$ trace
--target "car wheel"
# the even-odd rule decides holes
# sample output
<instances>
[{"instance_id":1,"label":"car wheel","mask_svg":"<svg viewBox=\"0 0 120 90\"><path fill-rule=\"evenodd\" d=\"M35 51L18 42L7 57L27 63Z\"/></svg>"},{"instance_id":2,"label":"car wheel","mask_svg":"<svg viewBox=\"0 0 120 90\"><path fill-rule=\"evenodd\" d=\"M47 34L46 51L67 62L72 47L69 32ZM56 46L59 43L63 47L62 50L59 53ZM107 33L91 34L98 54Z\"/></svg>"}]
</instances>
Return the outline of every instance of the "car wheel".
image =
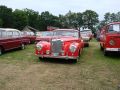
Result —
<instances>
[{"instance_id":1,"label":"car wheel","mask_svg":"<svg viewBox=\"0 0 120 90\"><path fill-rule=\"evenodd\" d=\"M100 48L103 52L104 49L101 45L100 43Z\"/></svg>"},{"instance_id":2,"label":"car wheel","mask_svg":"<svg viewBox=\"0 0 120 90\"><path fill-rule=\"evenodd\" d=\"M76 64L79 60L79 58L78 58L74 60Z\"/></svg>"},{"instance_id":3,"label":"car wheel","mask_svg":"<svg viewBox=\"0 0 120 90\"><path fill-rule=\"evenodd\" d=\"M89 43L88 44L87 42L86 47L89 47Z\"/></svg>"},{"instance_id":4,"label":"car wheel","mask_svg":"<svg viewBox=\"0 0 120 90\"><path fill-rule=\"evenodd\" d=\"M31 41L29 41L29 44L31 44Z\"/></svg>"},{"instance_id":5,"label":"car wheel","mask_svg":"<svg viewBox=\"0 0 120 90\"><path fill-rule=\"evenodd\" d=\"M108 56L109 52L105 50L104 51L104 56Z\"/></svg>"},{"instance_id":6,"label":"car wheel","mask_svg":"<svg viewBox=\"0 0 120 90\"><path fill-rule=\"evenodd\" d=\"M21 44L21 50L24 50L25 48L25 44Z\"/></svg>"},{"instance_id":7,"label":"car wheel","mask_svg":"<svg viewBox=\"0 0 120 90\"><path fill-rule=\"evenodd\" d=\"M0 46L0 57L2 54L2 48Z\"/></svg>"}]
</instances>

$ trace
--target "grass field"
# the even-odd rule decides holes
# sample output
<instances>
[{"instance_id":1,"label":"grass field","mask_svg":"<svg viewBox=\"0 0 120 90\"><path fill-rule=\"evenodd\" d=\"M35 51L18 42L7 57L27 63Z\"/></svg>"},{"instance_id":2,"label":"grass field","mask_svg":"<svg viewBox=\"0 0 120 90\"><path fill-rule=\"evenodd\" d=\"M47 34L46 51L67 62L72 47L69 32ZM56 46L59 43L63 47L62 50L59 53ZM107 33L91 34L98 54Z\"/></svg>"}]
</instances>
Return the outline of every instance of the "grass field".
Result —
<instances>
[{"instance_id":1,"label":"grass field","mask_svg":"<svg viewBox=\"0 0 120 90\"><path fill-rule=\"evenodd\" d=\"M5 53L4 55L0 56L0 90L119 90L118 87L120 84L120 55L109 56L107 57L104 56L102 51L100 51L99 47L99 43L95 41L92 41L89 48L85 48L77 64L69 61L62 60L52 59L39 60L34 54L34 45L31 45L27 46L25 50L18 50L10 52Z\"/></svg>"}]
</instances>

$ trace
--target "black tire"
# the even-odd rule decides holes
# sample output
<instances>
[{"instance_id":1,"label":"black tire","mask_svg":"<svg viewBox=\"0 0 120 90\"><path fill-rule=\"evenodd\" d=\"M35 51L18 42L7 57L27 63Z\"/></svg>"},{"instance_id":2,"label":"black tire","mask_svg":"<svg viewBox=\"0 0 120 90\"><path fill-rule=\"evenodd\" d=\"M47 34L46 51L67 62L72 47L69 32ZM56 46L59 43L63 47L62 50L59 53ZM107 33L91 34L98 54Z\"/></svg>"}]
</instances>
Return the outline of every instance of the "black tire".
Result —
<instances>
[{"instance_id":1,"label":"black tire","mask_svg":"<svg viewBox=\"0 0 120 90\"><path fill-rule=\"evenodd\" d=\"M100 50L102 50L103 52L104 49L101 45L100 43Z\"/></svg>"},{"instance_id":2,"label":"black tire","mask_svg":"<svg viewBox=\"0 0 120 90\"><path fill-rule=\"evenodd\" d=\"M40 60L43 58L39 57L39 61Z\"/></svg>"},{"instance_id":3,"label":"black tire","mask_svg":"<svg viewBox=\"0 0 120 90\"><path fill-rule=\"evenodd\" d=\"M0 46L0 57L3 53L3 50Z\"/></svg>"},{"instance_id":4,"label":"black tire","mask_svg":"<svg viewBox=\"0 0 120 90\"><path fill-rule=\"evenodd\" d=\"M75 63L79 62L78 61L78 58L74 60Z\"/></svg>"},{"instance_id":5,"label":"black tire","mask_svg":"<svg viewBox=\"0 0 120 90\"><path fill-rule=\"evenodd\" d=\"M25 44L22 43L20 49L23 50L25 49Z\"/></svg>"},{"instance_id":6,"label":"black tire","mask_svg":"<svg viewBox=\"0 0 120 90\"><path fill-rule=\"evenodd\" d=\"M89 43L88 44L87 42L86 47L89 47Z\"/></svg>"},{"instance_id":7,"label":"black tire","mask_svg":"<svg viewBox=\"0 0 120 90\"><path fill-rule=\"evenodd\" d=\"M105 50L104 51L104 56L108 56L109 54L109 52Z\"/></svg>"}]
</instances>

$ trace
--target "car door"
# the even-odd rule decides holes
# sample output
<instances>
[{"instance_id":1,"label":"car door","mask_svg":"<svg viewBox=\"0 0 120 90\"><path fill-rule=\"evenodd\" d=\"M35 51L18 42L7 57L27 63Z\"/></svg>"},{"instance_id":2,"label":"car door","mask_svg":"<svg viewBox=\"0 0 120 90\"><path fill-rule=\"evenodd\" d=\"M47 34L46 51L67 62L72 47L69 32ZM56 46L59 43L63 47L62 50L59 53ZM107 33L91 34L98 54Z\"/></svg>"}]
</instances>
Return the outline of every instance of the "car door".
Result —
<instances>
[{"instance_id":1,"label":"car door","mask_svg":"<svg viewBox=\"0 0 120 90\"><path fill-rule=\"evenodd\" d=\"M5 30L2 30L1 33L1 37L0 42L1 46L3 46L5 50L8 50L12 48L11 43L11 39L9 38L7 34L9 33Z\"/></svg>"},{"instance_id":2,"label":"car door","mask_svg":"<svg viewBox=\"0 0 120 90\"><path fill-rule=\"evenodd\" d=\"M13 31L13 47L18 48L16 47L20 47L21 43L21 41L20 32L18 31Z\"/></svg>"}]
</instances>

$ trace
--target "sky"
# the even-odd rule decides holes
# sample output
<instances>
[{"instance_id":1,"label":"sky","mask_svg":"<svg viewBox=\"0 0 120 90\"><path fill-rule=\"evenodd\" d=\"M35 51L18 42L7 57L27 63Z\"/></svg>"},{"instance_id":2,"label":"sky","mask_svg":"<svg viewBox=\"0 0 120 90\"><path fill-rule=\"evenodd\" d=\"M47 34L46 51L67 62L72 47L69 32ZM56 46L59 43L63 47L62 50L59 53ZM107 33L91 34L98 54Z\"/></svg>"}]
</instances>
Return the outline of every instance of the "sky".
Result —
<instances>
[{"instance_id":1,"label":"sky","mask_svg":"<svg viewBox=\"0 0 120 90\"><path fill-rule=\"evenodd\" d=\"M48 11L54 15L58 16L60 14L65 15L70 9L73 12L84 12L86 10L92 10L98 13L100 21L101 20L105 19L104 18L104 14L107 12L116 13L119 11L120 11L120 0L0 0L0 5L4 5L8 7L8 8L12 8L13 10L18 9L22 9L26 8L31 9L35 11L38 11L40 13L46 11Z\"/></svg>"}]
</instances>

